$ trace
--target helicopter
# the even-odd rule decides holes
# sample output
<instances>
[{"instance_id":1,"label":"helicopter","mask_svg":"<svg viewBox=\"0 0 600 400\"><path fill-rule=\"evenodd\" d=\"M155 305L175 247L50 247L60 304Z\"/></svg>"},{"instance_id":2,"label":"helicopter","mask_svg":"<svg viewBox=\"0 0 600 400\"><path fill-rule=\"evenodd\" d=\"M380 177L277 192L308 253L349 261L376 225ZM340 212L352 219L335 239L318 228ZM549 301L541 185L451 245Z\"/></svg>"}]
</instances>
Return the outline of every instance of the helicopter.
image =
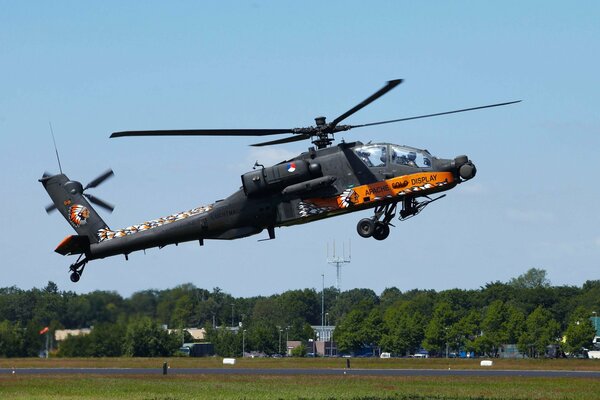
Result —
<instances>
[{"instance_id":1,"label":"helicopter","mask_svg":"<svg viewBox=\"0 0 600 400\"><path fill-rule=\"evenodd\" d=\"M381 97L402 83L402 78L387 82L381 89L330 122L324 117L315 117L315 126L289 129L211 129L124 131L111 133L110 138L153 136L262 136L288 134L285 138L253 144L252 146L265 146L309 140L314 144L306 152L272 166L265 166L256 162L252 170L241 175L241 187L227 198L209 204L119 229L110 229L90 203L112 212L114 206L85 191L96 187L114 175L112 170L106 171L85 186L62 173L54 175L45 172L40 181L52 200L46 211L58 210L78 234L66 237L54 250L61 255L78 255L77 259L69 268L71 282L78 282L88 261L118 255L128 256L134 251L197 240L201 246L207 239L230 240L251 236L267 230L268 240L275 239L275 228L296 225L373 208L373 216L358 220L357 233L362 237L381 241L389 237L392 220L398 215L401 221L417 215L428 205L444 197L442 193L474 178L477 171L474 163L464 154L451 159L438 158L424 149L389 143L342 142L333 146L335 134L353 129L515 104L520 100L357 125L341 125L342 121Z\"/></svg>"}]
</instances>

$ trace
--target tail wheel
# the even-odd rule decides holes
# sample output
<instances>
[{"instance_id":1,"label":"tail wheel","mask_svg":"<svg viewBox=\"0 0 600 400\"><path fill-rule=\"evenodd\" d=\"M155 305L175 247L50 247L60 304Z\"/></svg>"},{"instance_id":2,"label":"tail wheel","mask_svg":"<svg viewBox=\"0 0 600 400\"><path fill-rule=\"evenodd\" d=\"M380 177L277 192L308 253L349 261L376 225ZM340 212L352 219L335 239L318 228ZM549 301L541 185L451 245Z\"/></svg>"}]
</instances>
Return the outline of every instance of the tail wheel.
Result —
<instances>
[{"instance_id":1,"label":"tail wheel","mask_svg":"<svg viewBox=\"0 0 600 400\"><path fill-rule=\"evenodd\" d=\"M389 225L379 221L374 224L374 229L372 233L373 238L380 241L385 239L389 236L390 230Z\"/></svg>"},{"instance_id":2,"label":"tail wheel","mask_svg":"<svg viewBox=\"0 0 600 400\"><path fill-rule=\"evenodd\" d=\"M372 219L366 218L364 218L359 221L357 225L357 231L360 236L364 238L368 238L372 236L375 230L375 223Z\"/></svg>"},{"instance_id":3,"label":"tail wheel","mask_svg":"<svg viewBox=\"0 0 600 400\"><path fill-rule=\"evenodd\" d=\"M70 276L70 280L74 283L78 282L80 279L80 274L77 272L72 272Z\"/></svg>"}]
</instances>

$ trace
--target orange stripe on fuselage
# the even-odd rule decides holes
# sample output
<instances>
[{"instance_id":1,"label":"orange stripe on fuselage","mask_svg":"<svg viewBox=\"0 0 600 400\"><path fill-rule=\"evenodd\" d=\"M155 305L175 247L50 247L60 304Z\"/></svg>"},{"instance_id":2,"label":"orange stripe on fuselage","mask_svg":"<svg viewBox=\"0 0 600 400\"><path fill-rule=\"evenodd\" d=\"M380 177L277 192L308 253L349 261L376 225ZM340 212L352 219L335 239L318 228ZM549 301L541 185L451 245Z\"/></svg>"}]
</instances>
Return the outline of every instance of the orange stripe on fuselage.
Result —
<instances>
[{"instance_id":1,"label":"orange stripe on fuselage","mask_svg":"<svg viewBox=\"0 0 600 400\"><path fill-rule=\"evenodd\" d=\"M450 172L427 172L423 173L417 173L393 178L371 184L363 185L352 188L353 192L350 195L346 204L341 196L337 199L339 207L348 207L348 205L359 205L379 200L383 198L411 194L437 187L441 184L448 184L454 182L454 175Z\"/></svg>"}]
</instances>

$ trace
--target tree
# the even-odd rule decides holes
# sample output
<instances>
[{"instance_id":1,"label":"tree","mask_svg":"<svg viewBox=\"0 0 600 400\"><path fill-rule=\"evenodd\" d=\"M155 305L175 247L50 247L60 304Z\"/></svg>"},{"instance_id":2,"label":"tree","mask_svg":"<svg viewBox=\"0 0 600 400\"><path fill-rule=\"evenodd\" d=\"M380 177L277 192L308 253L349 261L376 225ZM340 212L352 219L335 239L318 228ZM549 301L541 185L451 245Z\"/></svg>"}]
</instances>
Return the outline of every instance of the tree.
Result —
<instances>
[{"instance_id":1,"label":"tree","mask_svg":"<svg viewBox=\"0 0 600 400\"><path fill-rule=\"evenodd\" d=\"M363 346L362 338L360 332L363 323L367 316L367 314L364 310L358 309L354 309L347 314L336 327L334 333L334 337L338 347L338 351L343 353L350 352L358 352Z\"/></svg>"},{"instance_id":2,"label":"tree","mask_svg":"<svg viewBox=\"0 0 600 400\"><path fill-rule=\"evenodd\" d=\"M91 348L91 340L90 335L70 335L61 342L59 347L58 356L63 357L89 357L93 356Z\"/></svg>"},{"instance_id":3,"label":"tree","mask_svg":"<svg viewBox=\"0 0 600 400\"><path fill-rule=\"evenodd\" d=\"M23 355L24 339L23 331L20 327L18 323L13 323L6 320L1 322L0 323L0 357L17 357Z\"/></svg>"},{"instance_id":4,"label":"tree","mask_svg":"<svg viewBox=\"0 0 600 400\"><path fill-rule=\"evenodd\" d=\"M380 345L383 351L387 351L399 356L413 354L419 350L424 336L424 317L419 311L411 309L411 302L407 301L403 301L387 309L384 315L381 341Z\"/></svg>"},{"instance_id":5,"label":"tree","mask_svg":"<svg viewBox=\"0 0 600 400\"><path fill-rule=\"evenodd\" d=\"M383 322L380 311L377 309L373 309L362 324L359 330L358 335L358 339L362 344L363 347L369 347L373 349L376 347L378 347L381 340L383 327Z\"/></svg>"},{"instance_id":6,"label":"tree","mask_svg":"<svg viewBox=\"0 0 600 400\"><path fill-rule=\"evenodd\" d=\"M303 344L301 344L293 349L292 348L291 355L293 357L305 357L307 353L307 347Z\"/></svg>"},{"instance_id":7,"label":"tree","mask_svg":"<svg viewBox=\"0 0 600 400\"><path fill-rule=\"evenodd\" d=\"M531 268L528 271L516 278L512 278L508 284L516 288L521 289L545 287L550 287L550 282L547 278L547 272L542 269Z\"/></svg>"},{"instance_id":8,"label":"tree","mask_svg":"<svg viewBox=\"0 0 600 400\"><path fill-rule=\"evenodd\" d=\"M353 310L359 309L366 314L378 304L379 300L375 292L370 289L354 289L340 293L334 305L331 309L330 313L337 324L350 312Z\"/></svg>"},{"instance_id":9,"label":"tree","mask_svg":"<svg viewBox=\"0 0 600 400\"><path fill-rule=\"evenodd\" d=\"M126 333L127 327L125 324L121 323L109 324L111 323L101 323L94 326L94 327L89 335L89 355L93 357L118 357L123 355L124 339Z\"/></svg>"},{"instance_id":10,"label":"tree","mask_svg":"<svg viewBox=\"0 0 600 400\"><path fill-rule=\"evenodd\" d=\"M213 328L209 326L207 329L207 339L214 345L216 354L225 357L234 357L242 354L242 336L231 330L223 327L219 328ZM250 348L248 343L246 347L246 352Z\"/></svg>"},{"instance_id":11,"label":"tree","mask_svg":"<svg viewBox=\"0 0 600 400\"><path fill-rule=\"evenodd\" d=\"M518 343L518 347L521 352L527 354L531 357L535 357L545 356L547 346L558 343L558 339L560 327L558 323L553 318L549 311L540 306L533 311L527 318L525 326L527 327L521 336Z\"/></svg>"},{"instance_id":12,"label":"tree","mask_svg":"<svg viewBox=\"0 0 600 400\"><path fill-rule=\"evenodd\" d=\"M591 348L593 339L596 333L596 331L589 317L589 314L584 307L578 307L573 314L565 334L566 339L563 348L565 352L575 355L580 355L584 353L585 349Z\"/></svg>"},{"instance_id":13,"label":"tree","mask_svg":"<svg viewBox=\"0 0 600 400\"><path fill-rule=\"evenodd\" d=\"M170 335L166 330L161 328L156 322L146 317L142 317L134 320L128 324L125 336L123 351L125 355L136 357L147 357L170 356L181 346L181 338L175 333Z\"/></svg>"},{"instance_id":14,"label":"tree","mask_svg":"<svg viewBox=\"0 0 600 400\"><path fill-rule=\"evenodd\" d=\"M279 352L279 343L280 333L278 328L273 323L254 323L249 328L247 334L247 342L250 349L271 355ZM285 342L285 336L281 339ZM282 350L283 352L285 349L285 344Z\"/></svg>"},{"instance_id":15,"label":"tree","mask_svg":"<svg viewBox=\"0 0 600 400\"><path fill-rule=\"evenodd\" d=\"M477 349L476 341L479 336L481 329L480 327L481 323L481 318L478 310L470 310L472 311L450 327L448 336L450 341L455 349L458 350L476 351Z\"/></svg>"},{"instance_id":16,"label":"tree","mask_svg":"<svg viewBox=\"0 0 600 400\"><path fill-rule=\"evenodd\" d=\"M516 344L523 333L525 328L525 321L526 321L524 313L512 304L508 304L506 307L506 320L504 324L505 331L505 335L506 344Z\"/></svg>"},{"instance_id":17,"label":"tree","mask_svg":"<svg viewBox=\"0 0 600 400\"><path fill-rule=\"evenodd\" d=\"M380 296L380 302L383 307L387 308L391 306L399 300L401 299L402 292L396 287L393 287L384 289Z\"/></svg>"},{"instance_id":18,"label":"tree","mask_svg":"<svg viewBox=\"0 0 600 400\"><path fill-rule=\"evenodd\" d=\"M195 325L193 320L194 312L194 303L188 294L184 294L176 300L174 310L170 320L173 325L178 327L183 328Z\"/></svg>"},{"instance_id":19,"label":"tree","mask_svg":"<svg viewBox=\"0 0 600 400\"><path fill-rule=\"evenodd\" d=\"M156 318L156 311L158 299L158 291L154 290L146 290L142 291L136 292L126 301L131 314L135 316L146 316L152 318Z\"/></svg>"},{"instance_id":20,"label":"tree","mask_svg":"<svg viewBox=\"0 0 600 400\"><path fill-rule=\"evenodd\" d=\"M476 345L477 351L492 357L497 357L501 345L507 343L508 337L506 329L507 316L503 302L499 300L496 300L487 307L484 317L481 323L481 336L476 339Z\"/></svg>"},{"instance_id":21,"label":"tree","mask_svg":"<svg viewBox=\"0 0 600 400\"><path fill-rule=\"evenodd\" d=\"M423 344L423 347L429 351L436 354L443 354L444 348L450 344L449 328L456 322L456 315L452 310L449 304L443 301L437 304L433 313L433 315L425 330L425 336Z\"/></svg>"}]
</instances>

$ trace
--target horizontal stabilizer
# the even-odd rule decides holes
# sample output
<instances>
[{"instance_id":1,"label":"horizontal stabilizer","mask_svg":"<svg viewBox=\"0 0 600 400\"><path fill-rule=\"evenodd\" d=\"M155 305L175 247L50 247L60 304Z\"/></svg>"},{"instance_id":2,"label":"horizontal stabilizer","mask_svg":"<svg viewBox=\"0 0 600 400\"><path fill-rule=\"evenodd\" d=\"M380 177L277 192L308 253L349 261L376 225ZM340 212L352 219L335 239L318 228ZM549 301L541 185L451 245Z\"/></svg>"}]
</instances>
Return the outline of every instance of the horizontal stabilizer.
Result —
<instances>
[{"instance_id":1,"label":"horizontal stabilizer","mask_svg":"<svg viewBox=\"0 0 600 400\"><path fill-rule=\"evenodd\" d=\"M54 251L62 255L66 255L79 254L85 253L89 249L90 243L88 236L76 235L70 235L64 239L57 247Z\"/></svg>"}]
</instances>

